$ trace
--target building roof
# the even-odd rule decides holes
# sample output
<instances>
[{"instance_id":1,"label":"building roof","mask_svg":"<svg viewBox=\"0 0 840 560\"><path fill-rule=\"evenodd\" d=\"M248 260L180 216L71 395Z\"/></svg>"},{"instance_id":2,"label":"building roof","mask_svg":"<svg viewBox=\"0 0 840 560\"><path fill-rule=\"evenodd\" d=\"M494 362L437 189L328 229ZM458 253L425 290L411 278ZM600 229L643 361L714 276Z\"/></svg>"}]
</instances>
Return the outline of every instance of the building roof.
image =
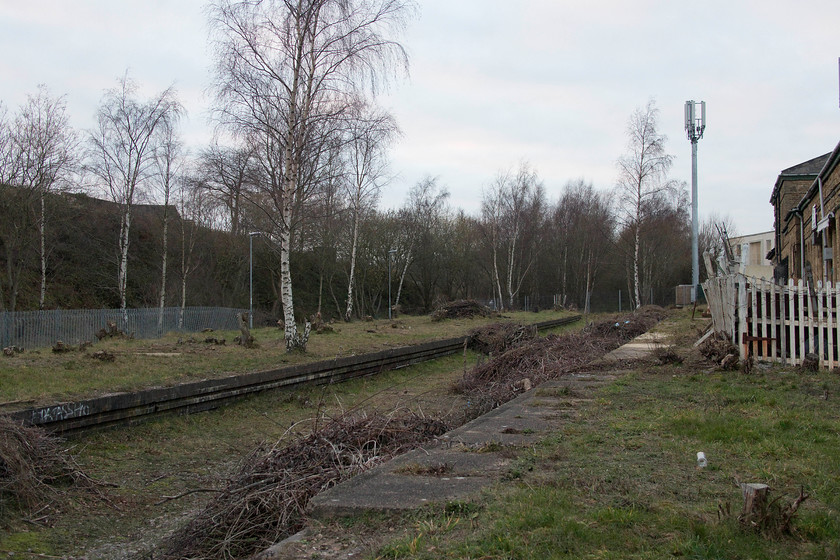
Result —
<instances>
[{"instance_id":1,"label":"building roof","mask_svg":"<svg viewBox=\"0 0 840 560\"><path fill-rule=\"evenodd\" d=\"M795 165L781 171L774 186L770 201L771 204L774 204L783 181L797 179L802 180L815 179L823 168L831 155L831 152L825 154Z\"/></svg>"},{"instance_id":2,"label":"building roof","mask_svg":"<svg viewBox=\"0 0 840 560\"><path fill-rule=\"evenodd\" d=\"M807 161L803 162L781 171L780 176L791 175L797 176L808 175L817 175L822 170L831 154L831 152L830 152Z\"/></svg>"}]
</instances>

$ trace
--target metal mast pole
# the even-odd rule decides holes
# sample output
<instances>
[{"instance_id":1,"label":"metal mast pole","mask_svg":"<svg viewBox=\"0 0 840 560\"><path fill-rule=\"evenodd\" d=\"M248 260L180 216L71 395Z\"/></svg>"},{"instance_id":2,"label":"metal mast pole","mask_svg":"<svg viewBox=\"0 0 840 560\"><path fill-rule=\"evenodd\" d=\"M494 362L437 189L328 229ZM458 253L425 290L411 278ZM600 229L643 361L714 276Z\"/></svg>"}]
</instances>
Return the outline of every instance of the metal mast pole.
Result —
<instances>
[{"instance_id":1,"label":"metal mast pole","mask_svg":"<svg viewBox=\"0 0 840 560\"><path fill-rule=\"evenodd\" d=\"M698 207L698 189L697 185L698 181L697 170L697 150L698 144L696 139L691 142L692 152L692 251L692 303L697 302L697 292L699 285L699 230Z\"/></svg>"},{"instance_id":2,"label":"metal mast pole","mask_svg":"<svg viewBox=\"0 0 840 560\"><path fill-rule=\"evenodd\" d=\"M692 99L685 102L685 127L687 135L692 147L692 276L691 302L696 304L699 286L699 227L698 204L697 169L697 143L703 135L705 128L705 101L695 103ZM695 109L698 104L700 108L700 115L698 116Z\"/></svg>"}]
</instances>

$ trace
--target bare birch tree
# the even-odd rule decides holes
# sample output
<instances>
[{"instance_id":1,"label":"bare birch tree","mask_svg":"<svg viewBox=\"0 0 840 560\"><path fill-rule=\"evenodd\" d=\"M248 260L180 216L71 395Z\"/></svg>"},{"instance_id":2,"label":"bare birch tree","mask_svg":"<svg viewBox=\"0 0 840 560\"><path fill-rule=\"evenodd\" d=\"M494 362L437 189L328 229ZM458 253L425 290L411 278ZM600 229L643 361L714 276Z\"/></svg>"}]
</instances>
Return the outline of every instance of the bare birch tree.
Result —
<instances>
[{"instance_id":1,"label":"bare birch tree","mask_svg":"<svg viewBox=\"0 0 840 560\"><path fill-rule=\"evenodd\" d=\"M0 221L0 248L2 248L2 260L5 264L3 273L0 277L0 310L15 311L25 257L31 245L31 216L32 192L15 186L20 176L19 155L12 131L12 125L5 107L0 104L0 213L3 217Z\"/></svg>"},{"instance_id":2,"label":"bare birch tree","mask_svg":"<svg viewBox=\"0 0 840 560\"><path fill-rule=\"evenodd\" d=\"M640 257L641 235L646 200L665 190L674 188L668 180L668 175L673 159L665 150L666 137L658 132L658 118L659 112L654 100L650 100L644 108L637 108L631 116L627 126L628 144L626 153L618 161L619 176L617 186L617 193L626 226L632 230L633 240L633 250L631 259L632 273L632 291L634 306L638 309L642 304L640 273Z\"/></svg>"},{"instance_id":3,"label":"bare birch tree","mask_svg":"<svg viewBox=\"0 0 840 560\"><path fill-rule=\"evenodd\" d=\"M12 137L17 155L18 171L16 185L35 194L38 201L35 220L38 226L40 274L39 309L44 309L47 278L47 253L46 236L47 220L46 197L61 182L68 181L76 162L77 137L69 124L64 97L52 97L45 85L39 85L37 94L29 96L16 117Z\"/></svg>"},{"instance_id":4,"label":"bare birch tree","mask_svg":"<svg viewBox=\"0 0 840 560\"><path fill-rule=\"evenodd\" d=\"M162 328L166 296L169 237L169 218L171 202L175 183L181 170L182 156L182 147L177 135L178 113L174 111L169 118L162 120L160 127L160 139L155 154L156 179L157 189L163 203L162 220L161 277L159 304L158 329Z\"/></svg>"},{"instance_id":5,"label":"bare birch tree","mask_svg":"<svg viewBox=\"0 0 840 560\"><path fill-rule=\"evenodd\" d=\"M501 308L505 307L502 291L502 279L504 279L508 308L514 308L515 299L534 263L539 250L539 234L544 220L545 202L544 190L537 174L528 164L522 163L515 174L508 172L500 172L489 190L485 191L482 202L482 215L486 235L491 246L492 260L491 270L494 284L494 296L499 298ZM499 272L503 266L504 278Z\"/></svg>"},{"instance_id":6,"label":"bare birch tree","mask_svg":"<svg viewBox=\"0 0 840 560\"><path fill-rule=\"evenodd\" d=\"M382 186L387 179L387 162L386 151L397 132L396 124L391 115L384 112L372 110L361 103L353 109L346 128L347 140L344 150L346 157L346 168L345 187L350 206L352 227L347 300L344 315L345 321L351 321L353 309L353 292L354 288L360 225L363 213L368 209L373 208L378 200Z\"/></svg>"},{"instance_id":7,"label":"bare birch tree","mask_svg":"<svg viewBox=\"0 0 840 560\"><path fill-rule=\"evenodd\" d=\"M502 290L501 277L499 273L499 253L501 249L502 229L502 204L505 187L509 179L506 173L499 173L493 183L482 195L481 214L482 219L481 223L486 242L489 246L491 254L490 272L492 285L493 298L496 302L496 308L504 311L505 305Z\"/></svg>"},{"instance_id":8,"label":"bare birch tree","mask_svg":"<svg viewBox=\"0 0 840 560\"><path fill-rule=\"evenodd\" d=\"M422 298L424 310L430 310L435 296L434 291L438 280L441 264L439 256L437 234L449 211L448 202L450 194L447 188L440 184L437 177L427 176L414 185L409 193L407 202L400 214L401 219L405 220L408 229L406 243L401 247L398 239L397 246L397 260L402 262L395 306L399 302L405 278L408 273Z\"/></svg>"},{"instance_id":9,"label":"bare birch tree","mask_svg":"<svg viewBox=\"0 0 840 560\"><path fill-rule=\"evenodd\" d=\"M209 208L207 190L199 186L198 181L192 180L187 176L180 176L177 185L177 192L176 203L179 210L179 219L180 265L179 273L180 287L180 307L178 321L179 328L183 328L185 310L187 299L187 284L189 276L194 272L200 263L200 257L195 250L199 229L208 225Z\"/></svg>"},{"instance_id":10,"label":"bare birch tree","mask_svg":"<svg viewBox=\"0 0 840 560\"><path fill-rule=\"evenodd\" d=\"M219 120L240 136L249 138L257 146L266 181L264 188L268 204L262 208L274 225L280 248L280 282L286 349L305 348L306 340L298 334L295 321L290 260L294 214L311 185L307 180L316 177L321 156L336 128L332 122L344 112L363 84L374 85L395 66L407 67L407 58L401 46L390 37L402 28L411 3L407 0L265 0L261 2L217 0L211 8L211 25L215 32L215 71L216 107Z\"/></svg>"},{"instance_id":11,"label":"bare birch tree","mask_svg":"<svg viewBox=\"0 0 840 560\"><path fill-rule=\"evenodd\" d=\"M140 190L145 188L151 174L161 125L181 113L181 107L177 100L173 89L169 88L146 101L136 100L137 87L126 74L118 80L118 86L106 92L100 105L97 116L98 128L91 132L89 140L90 149L88 168L101 183L102 187L118 207L120 220L118 244L117 290L121 309L126 309L127 303L126 295L129 239L133 208Z\"/></svg>"}]
</instances>

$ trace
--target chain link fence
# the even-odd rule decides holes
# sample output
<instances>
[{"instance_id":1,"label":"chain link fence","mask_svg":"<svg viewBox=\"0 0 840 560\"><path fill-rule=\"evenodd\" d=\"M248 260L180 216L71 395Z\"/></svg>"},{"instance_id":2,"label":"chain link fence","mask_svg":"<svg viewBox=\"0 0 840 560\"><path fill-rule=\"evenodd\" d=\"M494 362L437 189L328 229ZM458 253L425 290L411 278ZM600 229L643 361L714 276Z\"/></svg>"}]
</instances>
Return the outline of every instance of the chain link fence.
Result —
<instances>
[{"instance_id":1,"label":"chain link fence","mask_svg":"<svg viewBox=\"0 0 840 560\"><path fill-rule=\"evenodd\" d=\"M0 312L0 348L16 346L26 349L51 346L60 340L68 344L77 344L84 341L94 341L101 330L109 331L109 322L123 332L136 338L158 338L169 332L199 332L205 329L222 330L238 330L237 314L248 310L216 307L171 307L162 309L158 308L129 309L57 310L10 312Z\"/></svg>"}]
</instances>

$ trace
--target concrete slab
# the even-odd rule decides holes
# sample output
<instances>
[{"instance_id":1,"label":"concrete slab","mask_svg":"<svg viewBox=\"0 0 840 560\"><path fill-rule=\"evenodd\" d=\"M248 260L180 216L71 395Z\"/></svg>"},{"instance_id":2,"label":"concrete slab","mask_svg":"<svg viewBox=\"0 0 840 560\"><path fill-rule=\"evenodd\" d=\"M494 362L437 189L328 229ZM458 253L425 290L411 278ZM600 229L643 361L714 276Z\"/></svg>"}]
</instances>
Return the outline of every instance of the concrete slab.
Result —
<instances>
[{"instance_id":1,"label":"concrete slab","mask_svg":"<svg viewBox=\"0 0 840 560\"><path fill-rule=\"evenodd\" d=\"M312 518L324 520L344 516L356 515L365 511L392 512L417 508L430 503L468 498L502 477L516 454L516 448L530 445L576 416L578 407L589 401L589 391L613 381L625 372L613 369L609 374L597 371L571 375L545 383L521 395L512 401L442 436L424 448L411 451L317 495L310 502L309 507ZM349 560L358 556L365 548L353 542L319 556L301 544L308 536L304 531L276 545L259 556L258 560L276 560L282 558L330 558L338 560ZM648 357L655 348L667 344L667 339L656 333L648 333L612 353L615 361ZM295 557L292 553L299 548L306 551ZM429 476L434 471L439 476Z\"/></svg>"},{"instance_id":2,"label":"concrete slab","mask_svg":"<svg viewBox=\"0 0 840 560\"><path fill-rule=\"evenodd\" d=\"M475 494L495 480L503 476L518 448L532 445L551 431L561 427L585 399L580 398L579 389L570 389L578 383L589 387L608 382L613 376L585 375L546 383L525 393L492 411L442 436L426 447L405 454L315 496L309 503L310 513L314 518L322 519L359 514L366 511L391 512L418 508L429 503L462 499Z\"/></svg>"},{"instance_id":3,"label":"concrete slab","mask_svg":"<svg viewBox=\"0 0 840 560\"><path fill-rule=\"evenodd\" d=\"M656 350L667 348L671 345L668 336L662 333L651 332L647 332L634 339L628 343L612 351L599 360L600 363L611 363L629 360L637 360L650 358Z\"/></svg>"}]
</instances>

